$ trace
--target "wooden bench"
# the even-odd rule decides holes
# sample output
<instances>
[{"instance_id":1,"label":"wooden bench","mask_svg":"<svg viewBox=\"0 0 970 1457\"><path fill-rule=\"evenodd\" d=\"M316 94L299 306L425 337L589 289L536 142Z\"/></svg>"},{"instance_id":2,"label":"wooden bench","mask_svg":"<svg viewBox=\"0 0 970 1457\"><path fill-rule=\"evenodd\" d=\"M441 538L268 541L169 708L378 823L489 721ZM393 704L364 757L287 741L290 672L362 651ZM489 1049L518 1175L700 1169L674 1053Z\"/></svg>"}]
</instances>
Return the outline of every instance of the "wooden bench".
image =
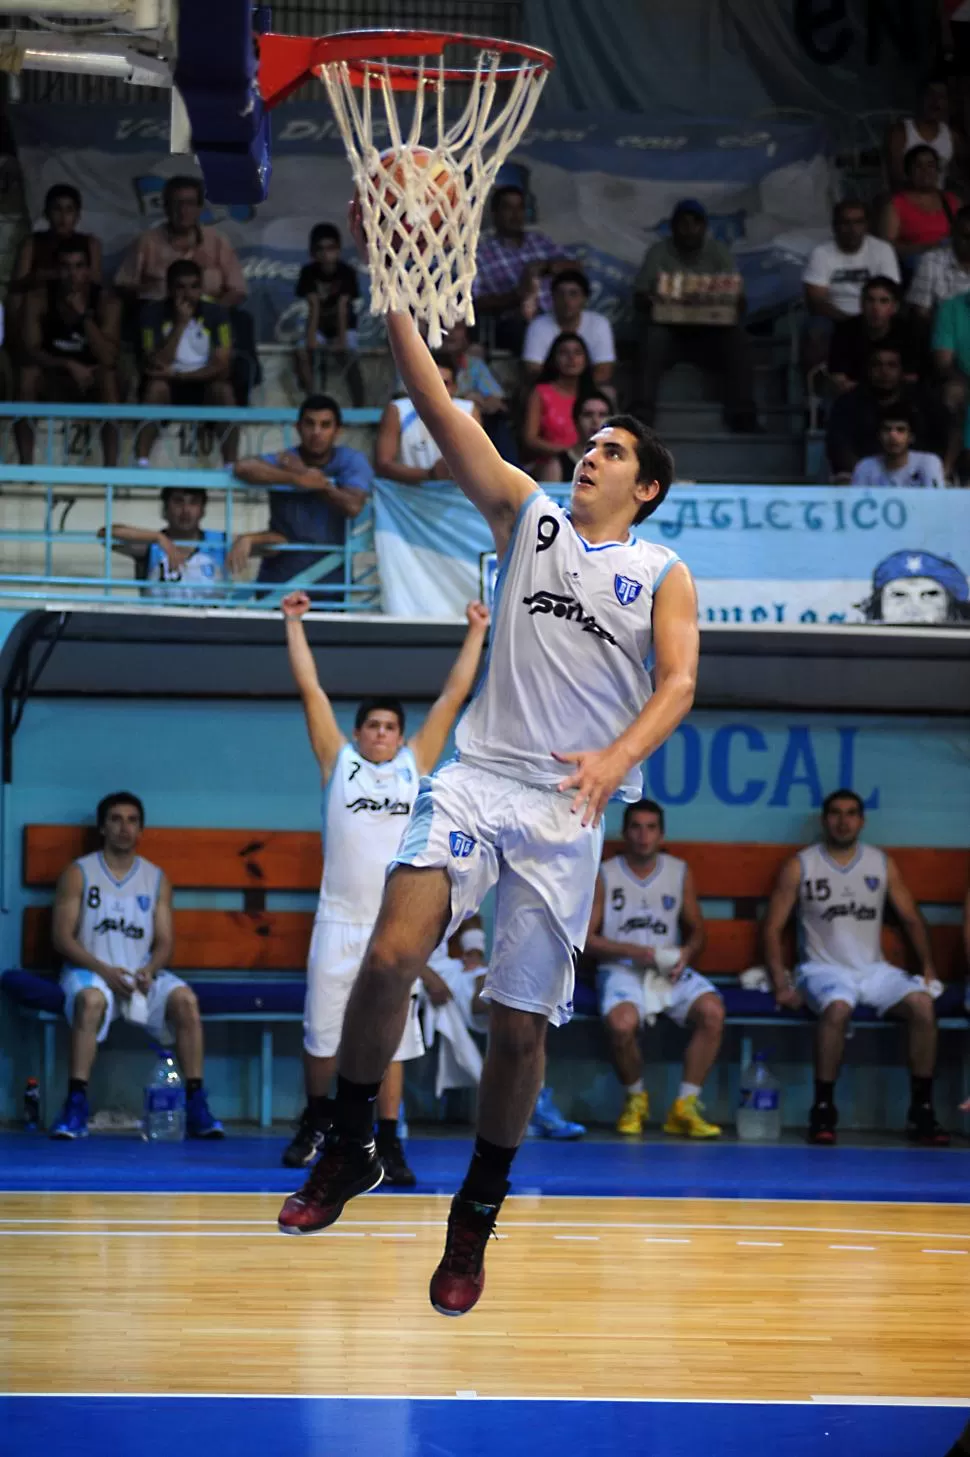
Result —
<instances>
[{"instance_id":1,"label":"wooden bench","mask_svg":"<svg viewBox=\"0 0 970 1457\"><path fill-rule=\"evenodd\" d=\"M174 909L175 946L171 966L196 987L204 1020L251 1022L261 1025L259 1119L263 1127L272 1121L273 1025L302 1020L303 981L313 910L282 910L266 906L273 893L316 895L322 868L319 835L308 831L148 828L140 847L141 854L163 867L176 891L238 893L237 909L180 907ZM730 1021L739 1025L792 1024L791 1014L778 1014L769 995L743 994L747 1010L731 1012L730 979L761 960L759 915L781 865L796 847L746 843L671 842L666 849L690 862L700 899L730 901L733 915L723 919L708 917L708 942L697 969L717 976L725 990ZM924 905L960 907L970 875L970 852L906 847L890 851L917 901ZM32 890L50 890L67 862L97 847L99 838L90 826L36 824L24 828L23 884ZM49 972L56 962L50 939L50 904L26 906L23 917L21 966L26 970ZM958 983L965 975L959 925L931 925L930 934L941 979ZM53 1067L55 1014L40 1012L44 1033L42 1070L47 1108ZM884 950L890 960L906 966L906 949L896 928L884 927ZM607 843L606 855L617 853L620 843ZM578 1008L596 1012L589 996ZM252 1003L240 1009L241 995ZM956 1019L946 1025L966 1026Z\"/></svg>"}]
</instances>

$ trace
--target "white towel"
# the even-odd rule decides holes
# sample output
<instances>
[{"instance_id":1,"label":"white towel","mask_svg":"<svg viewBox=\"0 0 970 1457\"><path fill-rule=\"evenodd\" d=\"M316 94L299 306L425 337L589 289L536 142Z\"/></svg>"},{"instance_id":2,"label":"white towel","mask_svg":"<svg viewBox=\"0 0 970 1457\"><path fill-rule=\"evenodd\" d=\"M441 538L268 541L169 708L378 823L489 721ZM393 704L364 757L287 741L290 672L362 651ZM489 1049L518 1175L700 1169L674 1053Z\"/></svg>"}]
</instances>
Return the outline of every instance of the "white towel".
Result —
<instances>
[{"instance_id":1,"label":"white towel","mask_svg":"<svg viewBox=\"0 0 970 1457\"><path fill-rule=\"evenodd\" d=\"M773 985L765 966L756 966L747 969L739 974L739 983L744 990L764 992L773 992Z\"/></svg>"},{"instance_id":2,"label":"white towel","mask_svg":"<svg viewBox=\"0 0 970 1457\"><path fill-rule=\"evenodd\" d=\"M654 1026L658 1016L668 1008L673 998L673 985L667 976L662 973L647 970L643 976L643 991L642 989L644 1019L648 1026Z\"/></svg>"},{"instance_id":3,"label":"white towel","mask_svg":"<svg viewBox=\"0 0 970 1457\"><path fill-rule=\"evenodd\" d=\"M453 999L439 1007L433 1006L425 994L422 999L422 1027L425 1043L430 1048L439 1036L435 1091L437 1098L448 1088L477 1087L481 1077L483 1062L481 1054L469 1031L479 1019L470 1011L477 973L466 973L461 962L441 954L440 947L428 962L448 986Z\"/></svg>"}]
</instances>

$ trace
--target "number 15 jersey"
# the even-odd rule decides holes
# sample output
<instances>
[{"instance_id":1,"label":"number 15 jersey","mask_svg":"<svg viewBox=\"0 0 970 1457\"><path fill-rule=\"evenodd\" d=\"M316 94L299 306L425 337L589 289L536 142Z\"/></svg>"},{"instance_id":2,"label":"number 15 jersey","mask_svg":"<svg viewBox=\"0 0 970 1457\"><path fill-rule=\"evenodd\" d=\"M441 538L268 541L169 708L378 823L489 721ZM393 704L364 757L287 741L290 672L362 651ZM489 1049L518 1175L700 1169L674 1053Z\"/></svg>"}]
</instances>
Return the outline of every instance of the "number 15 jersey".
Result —
<instances>
[{"instance_id":1,"label":"number 15 jersey","mask_svg":"<svg viewBox=\"0 0 970 1457\"><path fill-rule=\"evenodd\" d=\"M667 548L634 538L591 546L578 534L568 513L538 489L520 508L496 581L488 655L476 692L455 733L461 761L551 790L573 771L553 758L551 752L606 748L631 724L653 692L647 667L652 654L652 611L655 592L678 556ZM617 793L626 801L639 800L642 782L639 766L632 768Z\"/></svg>"},{"instance_id":2,"label":"number 15 jersey","mask_svg":"<svg viewBox=\"0 0 970 1457\"><path fill-rule=\"evenodd\" d=\"M823 844L816 844L799 851L801 879L797 909L799 962L831 965L863 970L882 960L881 931L887 887L887 862L885 854L874 847L861 845L850 862L843 867L830 857Z\"/></svg>"}]
</instances>

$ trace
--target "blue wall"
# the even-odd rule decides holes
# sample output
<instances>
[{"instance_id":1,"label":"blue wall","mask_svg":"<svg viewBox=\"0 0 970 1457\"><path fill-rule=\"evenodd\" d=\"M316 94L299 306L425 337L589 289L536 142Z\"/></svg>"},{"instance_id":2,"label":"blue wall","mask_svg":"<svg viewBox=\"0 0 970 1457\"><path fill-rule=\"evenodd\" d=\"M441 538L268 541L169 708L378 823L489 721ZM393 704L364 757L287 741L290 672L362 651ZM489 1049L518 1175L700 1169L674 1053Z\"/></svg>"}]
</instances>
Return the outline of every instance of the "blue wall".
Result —
<instances>
[{"instance_id":1,"label":"blue wall","mask_svg":"<svg viewBox=\"0 0 970 1457\"><path fill-rule=\"evenodd\" d=\"M14 783L3 790L0 907L0 965L18 962L21 913L27 897L21 886L21 830L29 822L90 821L99 796L126 787L144 797L150 824L307 829L319 824L319 782L298 704L293 702L210 703L166 701L35 700L29 704L15 744ZM892 844L964 845L970 820L970 740L965 725L954 720L698 712L648 766L646 791L667 803L670 835L685 839L800 841L813 837L821 794L847 781L867 798L871 840ZM208 1078L225 1116L248 1116L253 1069L254 1037L247 1029L212 1029ZM23 1077L36 1070L20 1019L0 1005L0 1119L14 1118ZM99 1060L92 1092L102 1102L130 1102L147 1064L136 1041ZM295 1114L299 1100L298 1030L279 1035L278 1116ZM409 727L416 728L424 705L411 705ZM349 729L352 705L338 711L343 728ZM615 830L619 811L612 809L609 826Z\"/></svg>"}]
</instances>

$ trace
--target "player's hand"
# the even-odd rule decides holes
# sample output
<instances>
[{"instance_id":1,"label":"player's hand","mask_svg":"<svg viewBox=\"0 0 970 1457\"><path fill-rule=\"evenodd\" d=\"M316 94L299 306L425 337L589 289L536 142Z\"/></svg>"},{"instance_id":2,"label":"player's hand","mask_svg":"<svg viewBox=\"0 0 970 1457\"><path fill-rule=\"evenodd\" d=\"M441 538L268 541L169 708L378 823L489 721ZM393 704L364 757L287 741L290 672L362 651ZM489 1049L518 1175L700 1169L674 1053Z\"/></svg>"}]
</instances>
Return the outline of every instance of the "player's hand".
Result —
<instances>
[{"instance_id":1,"label":"player's hand","mask_svg":"<svg viewBox=\"0 0 970 1457\"><path fill-rule=\"evenodd\" d=\"M348 230L361 260L366 263L368 259L367 246L363 221L363 212L359 197L355 191L354 195L348 207Z\"/></svg>"},{"instance_id":2,"label":"player's hand","mask_svg":"<svg viewBox=\"0 0 970 1457\"><path fill-rule=\"evenodd\" d=\"M803 1004L803 999L800 991L789 982L782 986L774 988L774 995L776 1003L779 1007L795 1011L801 1008Z\"/></svg>"},{"instance_id":3,"label":"player's hand","mask_svg":"<svg viewBox=\"0 0 970 1457\"><path fill-rule=\"evenodd\" d=\"M675 984L682 976L687 966L687 959L685 955L681 955L673 968L667 973L667 977L671 984Z\"/></svg>"},{"instance_id":4,"label":"player's hand","mask_svg":"<svg viewBox=\"0 0 970 1457\"><path fill-rule=\"evenodd\" d=\"M185 564L194 553L194 548L178 546L169 538L165 532L159 532L156 541L173 569L178 569Z\"/></svg>"},{"instance_id":5,"label":"player's hand","mask_svg":"<svg viewBox=\"0 0 970 1457\"><path fill-rule=\"evenodd\" d=\"M421 980L429 1000L433 1006L438 1007L445 1005L453 999L453 994L447 984L439 974L433 971L430 967L426 967L421 974Z\"/></svg>"},{"instance_id":6,"label":"player's hand","mask_svg":"<svg viewBox=\"0 0 970 1457\"><path fill-rule=\"evenodd\" d=\"M311 601L309 596L306 592L297 590L284 597L280 605L285 617L289 620L300 620L311 607Z\"/></svg>"},{"instance_id":7,"label":"player's hand","mask_svg":"<svg viewBox=\"0 0 970 1457\"><path fill-rule=\"evenodd\" d=\"M655 948L651 946L642 946L631 943L628 954L634 965L641 969L655 971L657 970Z\"/></svg>"},{"instance_id":8,"label":"player's hand","mask_svg":"<svg viewBox=\"0 0 970 1457\"><path fill-rule=\"evenodd\" d=\"M428 477L429 480L443 481L451 481L453 478L451 470L444 458L440 457L429 470Z\"/></svg>"},{"instance_id":9,"label":"player's hand","mask_svg":"<svg viewBox=\"0 0 970 1457\"><path fill-rule=\"evenodd\" d=\"M149 970L148 967L143 967L135 973L135 985L137 990L147 995L151 987L154 980L154 973Z\"/></svg>"},{"instance_id":10,"label":"player's hand","mask_svg":"<svg viewBox=\"0 0 970 1457\"><path fill-rule=\"evenodd\" d=\"M250 536L243 534L236 539L231 548L226 560L227 569L231 576L238 576L243 574L252 554L252 544Z\"/></svg>"},{"instance_id":11,"label":"player's hand","mask_svg":"<svg viewBox=\"0 0 970 1457\"><path fill-rule=\"evenodd\" d=\"M601 750L577 751L565 753L553 751L553 756L559 763L575 765L574 772L557 784L559 791L576 790L570 812L583 814L582 826L598 826L611 796L623 781L629 767L625 757L617 753L614 747Z\"/></svg>"},{"instance_id":12,"label":"player's hand","mask_svg":"<svg viewBox=\"0 0 970 1457\"><path fill-rule=\"evenodd\" d=\"M116 997L129 997L133 989L133 980L131 974L124 968L102 964L99 974Z\"/></svg>"},{"instance_id":13,"label":"player's hand","mask_svg":"<svg viewBox=\"0 0 970 1457\"><path fill-rule=\"evenodd\" d=\"M487 629L490 622L490 615L488 610L481 601L476 600L470 602L466 605L465 614L470 628L480 630L483 634Z\"/></svg>"}]
</instances>

